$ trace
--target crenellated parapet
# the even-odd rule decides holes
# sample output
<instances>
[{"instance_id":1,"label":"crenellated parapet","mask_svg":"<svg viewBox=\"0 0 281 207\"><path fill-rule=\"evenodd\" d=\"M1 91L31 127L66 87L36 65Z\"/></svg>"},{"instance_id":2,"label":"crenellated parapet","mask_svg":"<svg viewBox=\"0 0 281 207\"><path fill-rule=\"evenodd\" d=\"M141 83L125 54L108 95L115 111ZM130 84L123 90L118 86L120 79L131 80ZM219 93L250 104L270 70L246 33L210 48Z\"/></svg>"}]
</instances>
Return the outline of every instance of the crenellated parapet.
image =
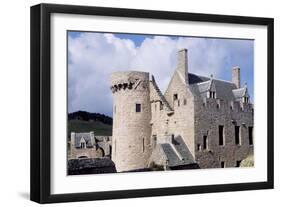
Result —
<instances>
[{"instance_id":1,"label":"crenellated parapet","mask_svg":"<svg viewBox=\"0 0 281 207\"><path fill-rule=\"evenodd\" d=\"M146 90L149 86L149 73L144 72L130 71L126 71L124 72L116 72L111 75L111 86L110 88L113 94L114 93L123 90Z\"/></svg>"}]
</instances>

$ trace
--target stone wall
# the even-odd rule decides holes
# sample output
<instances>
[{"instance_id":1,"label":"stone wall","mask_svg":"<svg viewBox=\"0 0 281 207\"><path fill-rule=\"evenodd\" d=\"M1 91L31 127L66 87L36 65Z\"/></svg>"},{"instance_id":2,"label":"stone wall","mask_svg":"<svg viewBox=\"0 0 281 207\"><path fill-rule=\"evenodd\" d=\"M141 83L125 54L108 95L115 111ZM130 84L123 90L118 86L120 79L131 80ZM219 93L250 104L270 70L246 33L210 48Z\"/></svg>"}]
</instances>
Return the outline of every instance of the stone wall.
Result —
<instances>
[{"instance_id":1,"label":"stone wall","mask_svg":"<svg viewBox=\"0 0 281 207\"><path fill-rule=\"evenodd\" d=\"M176 71L172 78L167 90L165 93L165 97L172 107L173 107L174 113L173 115L169 117L168 126L169 130L168 133L177 136L179 135L182 136L186 144L193 156L195 155L194 146L194 106L193 102L194 98L189 88L185 83L181 74ZM175 95L177 95L177 100L173 100Z\"/></svg>"},{"instance_id":2,"label":"stone wall","mask_svg":"<svg viewBox=\"0 0 281 207\"><path fill-rule=\"evenodd\" d=\"M195 100L194 106L195 106L195 156L196 160L201 168L214 168L221 167L221 162L225 162L225 167L235 167L237 161L241 161L247 157L248 155L253 153L253 145L249 145L249 140L248 127L253 127L253 119L252 104L241 104L238 102L226 102L216 99L207 98L203 101L200 99ZM223 126L224 130L224 141L223 145L219 145L219 125ZM240 134L240 144L235 144L235 126L239 126ZM204 150L203 143L204 136L207 136L207 148Z\"/></svg>"},{"instance_id":3,"label":"stone wall","mask_svg":"<svg viewBox=\"0 0 281 207\"><path fill-rule=\"evenodd\" d=\"M149 81L149 73L141 72L131 72L121 72L113 73L111 77L111 89L113 93L113 127L112 150L112 159L114 162L118 172L146 168L148 164L148 160L151 154L151 147L150 143L151 131L151 127L150 125L151 115ZM141 111L136 112L137 105L135 104L140 104L138 109Z\"/></svg>"}]
</instances>

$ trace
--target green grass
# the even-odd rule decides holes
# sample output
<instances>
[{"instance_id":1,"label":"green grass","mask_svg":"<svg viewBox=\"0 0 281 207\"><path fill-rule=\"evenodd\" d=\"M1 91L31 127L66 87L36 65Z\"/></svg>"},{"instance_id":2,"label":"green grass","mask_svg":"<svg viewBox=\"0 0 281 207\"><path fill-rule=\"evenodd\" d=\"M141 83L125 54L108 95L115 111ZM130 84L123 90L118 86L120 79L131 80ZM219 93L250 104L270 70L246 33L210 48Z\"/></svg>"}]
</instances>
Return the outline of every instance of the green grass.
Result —
<instances>
[{"instance_id":1,"label":"green grass","mask_svg":"<svg viewBox=\"0 0 281 207\"><path fill-rule=\"evenodd\" d=\"M105 124L99 121L92 121L74 120L69 120L68 123L68 135L70 135L70 132L87 132L94 131L94 134L98 136L112 136L112 125Z\"/></svg>"}]
</instances>

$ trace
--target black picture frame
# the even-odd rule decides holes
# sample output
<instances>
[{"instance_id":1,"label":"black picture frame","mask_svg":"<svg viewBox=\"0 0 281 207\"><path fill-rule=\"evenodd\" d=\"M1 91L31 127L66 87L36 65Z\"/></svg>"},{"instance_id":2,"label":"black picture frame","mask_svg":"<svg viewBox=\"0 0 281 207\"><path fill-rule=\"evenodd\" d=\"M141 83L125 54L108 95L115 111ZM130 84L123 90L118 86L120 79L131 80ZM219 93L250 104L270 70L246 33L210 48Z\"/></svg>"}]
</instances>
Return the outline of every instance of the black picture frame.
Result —
<instances>
[{"instance_id":1,"label":"black picture frame","mask_svg":"<svg viewBox=\"0 0 281 207\"><path fill-rule=\"evenodd\" d=\"M31 7L31 35L30 39L31 45L31 107L31 144L30 159L31 163L30 186L30 199L35 202L42 203L81 201L111 199L158 196L218 192L264 189L272 189L274 186L274 148L273 144L274 124L274 73L273 69L274 57L274 19L268 18L220 15L176 12L112 8L81 6L46 4L40 4ZM68 194L51 194L50 175L51 166L50 155L51 144L50 142L51 116L50 112L51 102L51 92L50 47L50 31L51 33L50 16L54 13L59 13L123 17L144 18L201 22L214 23L225 23L255 25L263 25L267 27L267 57L268 61L267 68L267 94L268 113L267 128L267 181L263 182L258 182L231 184L224 184L197 186L144 189L114 191L98 192L91 192Z\"/></svg>"}]
</instances>

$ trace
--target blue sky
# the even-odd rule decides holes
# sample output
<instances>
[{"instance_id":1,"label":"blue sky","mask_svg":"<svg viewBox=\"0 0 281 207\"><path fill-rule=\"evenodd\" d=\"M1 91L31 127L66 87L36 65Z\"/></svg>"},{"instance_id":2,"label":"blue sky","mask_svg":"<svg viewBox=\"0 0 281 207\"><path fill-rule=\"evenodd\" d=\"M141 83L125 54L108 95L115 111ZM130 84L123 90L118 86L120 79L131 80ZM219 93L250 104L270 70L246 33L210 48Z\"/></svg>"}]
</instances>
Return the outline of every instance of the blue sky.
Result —
<instances>
[{"instance_id":1,"label":"blue sky","mask_svg":"<svg viewBox=\"0 0 281 207\"><path fill-rule=\"evenodd\" d=\"M228 39L193 37L163 36L108 33L82 32L68 32L68 98L69 96L68 104L69 112L80 110L101 113L112 116L112 100L109 78L111 73L115 71L136 70L149 72L154 75L160 88L164 93L176 66L176 56L178 49L188 48L188 62L189 72L205 76L210 76L211 74L216 78L231 81L231 68L238 65L241 69L241 86L247 83L249 93L253 103L254 47L254 40Z\"/></svg>"}]
</instances>

